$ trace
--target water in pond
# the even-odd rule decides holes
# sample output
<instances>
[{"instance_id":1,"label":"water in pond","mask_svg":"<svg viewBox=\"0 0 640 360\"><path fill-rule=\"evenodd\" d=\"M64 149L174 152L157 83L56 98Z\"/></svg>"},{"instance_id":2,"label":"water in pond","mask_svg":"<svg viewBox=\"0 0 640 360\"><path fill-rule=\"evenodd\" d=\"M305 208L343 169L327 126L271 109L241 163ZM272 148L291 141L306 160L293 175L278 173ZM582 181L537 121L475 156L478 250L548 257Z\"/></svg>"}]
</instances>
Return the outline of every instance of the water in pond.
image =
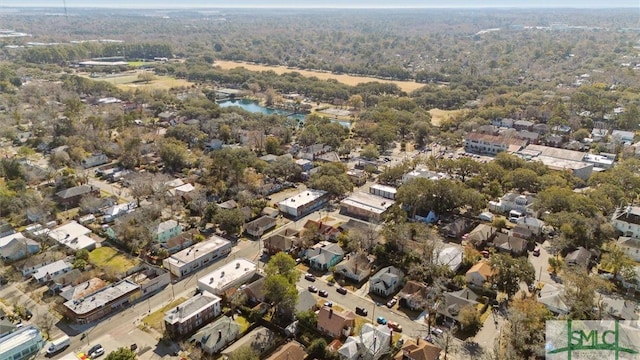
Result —
<instances>
[{"instance_id":1,"label":"water in pond","mask_svg":"<svg viewBox=\"0 0 640 360\"><path fill-rule=\"evenodd\" d=\"M247 111L255 113L262 113L268 115L274 114L283 115L287 115L291 113L291 112L284 110L270 108L259 105L256 101L244 100L226 100L219 103L219 106L223 108L226 107L230 107L234 106L239 107ZM304 123L307 115L301 114L296 114L290 115L288 117L296 120L300 123ZM351 123L348 121L331 120L338 123L343 126L350 128Z\"/></svg>"}]
</instances>

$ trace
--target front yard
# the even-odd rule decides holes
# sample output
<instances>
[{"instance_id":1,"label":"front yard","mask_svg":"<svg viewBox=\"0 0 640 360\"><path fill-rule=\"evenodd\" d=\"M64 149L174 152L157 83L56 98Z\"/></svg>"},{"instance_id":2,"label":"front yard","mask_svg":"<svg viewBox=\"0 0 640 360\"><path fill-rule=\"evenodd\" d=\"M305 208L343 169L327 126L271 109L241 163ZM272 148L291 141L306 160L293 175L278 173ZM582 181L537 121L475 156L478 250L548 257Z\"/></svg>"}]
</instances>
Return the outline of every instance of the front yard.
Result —
<instances>
[{"instance_id":1,"label":"front yard","mask_svg":"<svg viewBox=\"0 0 640 360\"><path fill-rule=\"evenodd\" d=\"M142 319L141 327L149 327L159 332L159 333L163 333L163 321L165 312L181 304L188 299L181 297L166 305L160 309L148 315Z\"/></svg>"}]
</instances>

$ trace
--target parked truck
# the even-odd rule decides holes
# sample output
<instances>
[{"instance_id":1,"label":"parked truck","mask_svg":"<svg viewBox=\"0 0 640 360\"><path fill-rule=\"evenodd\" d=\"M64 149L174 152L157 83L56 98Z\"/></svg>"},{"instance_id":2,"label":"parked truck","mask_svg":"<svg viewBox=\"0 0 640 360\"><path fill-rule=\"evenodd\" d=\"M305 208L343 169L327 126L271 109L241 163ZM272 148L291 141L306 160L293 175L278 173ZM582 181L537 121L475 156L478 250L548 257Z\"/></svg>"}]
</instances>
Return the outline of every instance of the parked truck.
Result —
<instances>
[{"instance_id":1,"label":"parked truck","mask_svg":"<svg viewBox=\"0 0 640 360\"><path fill-rule=\"evenodd\" d=\"M65 335L51 341L46 349L46 351L47 355L51 355L55 354L64 349L70 345L70 340L69 336Z\"/></svg>"}]
</instances>

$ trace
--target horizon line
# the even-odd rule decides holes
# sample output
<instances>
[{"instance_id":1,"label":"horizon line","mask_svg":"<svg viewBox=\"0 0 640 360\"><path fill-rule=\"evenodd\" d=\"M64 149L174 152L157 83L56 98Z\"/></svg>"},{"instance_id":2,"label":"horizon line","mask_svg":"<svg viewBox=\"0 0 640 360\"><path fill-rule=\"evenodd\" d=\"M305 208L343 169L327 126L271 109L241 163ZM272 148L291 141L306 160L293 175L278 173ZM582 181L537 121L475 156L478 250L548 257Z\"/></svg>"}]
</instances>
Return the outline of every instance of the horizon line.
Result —
<instances>
[{"instance_id":1,"label":"horizon line","mask_svg":"<svg viewBox=\"0 0 640 360\"><path fill-rule=\"evenodd\" d=\"M15 5L0 5L0 9L70 9L107 9L120 10L124 9L131 10L184 10L215 9L266 9L297 10L301 9L310 10L355 9L366 10L386 9L384 10L395 9L479 9L537 9L541 10L548 9L573 9L578 10L601 9L637 9L637 7L631 6L569 6L565 5L553 6L548 5L542 6L537 6L533 5L529 6L524 5L518 6L497 6L485 5L471 6L467 5L455 6L351 6L328 6L324 7L312 6L297 6L297 7L273 5L267 6L205 6L193 6L189 5L181 6L142 6L128 5L116 7L107 5L87 6L78 6L74 5L68 6L26 5L17 6Z\"/></svg>"}]
</instances>

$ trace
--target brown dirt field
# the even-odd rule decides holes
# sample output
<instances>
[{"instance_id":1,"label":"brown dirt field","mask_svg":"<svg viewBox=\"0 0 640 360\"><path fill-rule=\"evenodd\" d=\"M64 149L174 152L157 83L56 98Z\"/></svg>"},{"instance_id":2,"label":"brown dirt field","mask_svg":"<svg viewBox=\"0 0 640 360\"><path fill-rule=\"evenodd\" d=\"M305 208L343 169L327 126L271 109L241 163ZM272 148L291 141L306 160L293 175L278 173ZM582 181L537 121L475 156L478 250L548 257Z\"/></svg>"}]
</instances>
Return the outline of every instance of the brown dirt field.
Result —
<instances>
[{"instance_id":1,"label":"brown dirt field","mask_svg":"<svg viewBox=\"0 0 640 360\"><path fill-rule=\"evenodd\" d=\"M437 109L431 109L429 112L431 116L431 122L434 126L438 126L444 121L459 115L465 110L443 110L439 109L435 108Z\"/></svg>"},{"instance_id":2,"label":"brown dirt field","mask_svg":"<svg viewBox=\"0 0 640 360\"><path fill-rule=\"evenodd\" d=\"M402 91L409 92L425 86L422 84L410 81L398 81L379 79L370 77L366 77L346 75L339 75L328 72L323 72L306 70L292 69L282 66L272 66L253 64L249 64L244 62L226 61L220 61L215 61L214 66L218 66L222 69L227 70L239 67L243 67L248 70L253 71L273 71L277 74L296 72L307 77L312 77L314 76L321 80L334 79L341 83L352 86L354 86L360 83L372 82L389 83L395 83Z\"/></svg>"}]
</instances>

